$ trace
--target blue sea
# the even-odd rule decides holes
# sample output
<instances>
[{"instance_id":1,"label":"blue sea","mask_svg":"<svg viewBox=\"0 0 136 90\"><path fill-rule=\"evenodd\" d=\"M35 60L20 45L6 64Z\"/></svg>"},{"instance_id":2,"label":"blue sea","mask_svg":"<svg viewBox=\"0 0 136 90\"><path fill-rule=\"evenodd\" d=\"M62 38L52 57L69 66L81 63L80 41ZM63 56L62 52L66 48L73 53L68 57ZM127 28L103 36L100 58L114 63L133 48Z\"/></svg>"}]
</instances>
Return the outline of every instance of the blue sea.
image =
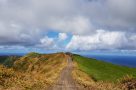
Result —
<instances>
[{"instance_id":1,"label":"blue sea","mask_svg":"<svg viewBox=\"0 0 136 90\"><path fill-rule=\"evenodd\" d=\"M131 67L136 67L136 55L83 55L90 58L95 58L95 59L104 61L119 65Z\"/></svg>"}]
</instances>

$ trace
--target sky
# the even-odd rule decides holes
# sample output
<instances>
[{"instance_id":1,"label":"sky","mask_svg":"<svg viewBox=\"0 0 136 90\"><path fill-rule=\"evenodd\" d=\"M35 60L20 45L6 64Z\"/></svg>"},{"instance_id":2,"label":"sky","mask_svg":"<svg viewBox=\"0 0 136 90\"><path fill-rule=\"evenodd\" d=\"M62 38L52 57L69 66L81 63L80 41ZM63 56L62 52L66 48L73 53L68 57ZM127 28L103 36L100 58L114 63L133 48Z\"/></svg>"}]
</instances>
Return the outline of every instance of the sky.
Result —
<instances>
[{"instance_id":1,"label":"sky","mask_svg":"<svg viewBox=\"0 0 136 90\"><path fill-rule=\"evenodd\" d=\"M21 53L34 51L39 52L58 52L62 51L79 52L110 52L117 53L115 52L132 53L136 53L136 0L0 0L0 53Z\"/></svg>"}]
</instances>

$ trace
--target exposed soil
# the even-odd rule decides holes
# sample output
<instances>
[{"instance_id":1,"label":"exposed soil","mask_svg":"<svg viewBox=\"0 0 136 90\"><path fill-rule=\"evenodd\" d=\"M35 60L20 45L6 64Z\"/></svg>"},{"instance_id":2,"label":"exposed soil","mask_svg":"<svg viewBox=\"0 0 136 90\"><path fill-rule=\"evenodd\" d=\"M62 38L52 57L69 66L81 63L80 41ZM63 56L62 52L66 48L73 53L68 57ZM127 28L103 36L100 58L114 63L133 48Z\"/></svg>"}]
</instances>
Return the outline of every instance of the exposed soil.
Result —
<instances>
[{"instance_id":1,"label":"exposed soil","mask_svg":"<svg viewBox=\"0 0 136 90\"><path fill-rule=\"evenodd\" d=\"M73 68L73 63L71 58L69 57L68 56L67 62L68 62L66 67L63 69L57 82L54 86L48 88L47 90L88 90L88 88L86 88L76 83L74 79L72 77L72 73L71 75Z\"/></svg>"}]
</instances>

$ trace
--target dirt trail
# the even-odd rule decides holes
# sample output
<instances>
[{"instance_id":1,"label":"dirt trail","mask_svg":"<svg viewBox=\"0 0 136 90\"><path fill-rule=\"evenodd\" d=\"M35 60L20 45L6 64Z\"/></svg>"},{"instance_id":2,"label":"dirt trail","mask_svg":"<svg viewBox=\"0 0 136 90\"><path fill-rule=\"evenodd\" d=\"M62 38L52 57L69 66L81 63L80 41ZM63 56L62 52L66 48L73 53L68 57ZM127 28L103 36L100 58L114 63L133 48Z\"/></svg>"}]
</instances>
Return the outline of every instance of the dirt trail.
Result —
<instances>
[{"instance_id":1,"label":"dirt trail","mask_svg":"<svg viewBox=\"0 0 136 90\"><path fill-rule=\"evenodd\" d=\"M71 75L73 68L73 64L72 60L68 55L67 63L68 61L67 65L62 71L58 80L56 84L48 89L49 90L88 90L86 89L82 86L81 86L75 82L73 78L72 77L72 73Z\"/></svg>"}]
</instances>

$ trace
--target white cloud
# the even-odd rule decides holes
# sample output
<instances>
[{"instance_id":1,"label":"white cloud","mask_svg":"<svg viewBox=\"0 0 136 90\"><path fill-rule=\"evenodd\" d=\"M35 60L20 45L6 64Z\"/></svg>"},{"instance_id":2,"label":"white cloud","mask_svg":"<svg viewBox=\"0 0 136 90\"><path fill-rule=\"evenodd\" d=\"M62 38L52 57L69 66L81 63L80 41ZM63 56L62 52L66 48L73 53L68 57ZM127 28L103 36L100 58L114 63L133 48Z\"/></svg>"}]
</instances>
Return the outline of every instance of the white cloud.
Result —
<instances>
[{"instance_id":1,"label":"white cloud","mask_svg":"<svg viewBox=\"0 0 136 90\"><path fill-rule=\"evenodd\" d=\"M136 40L135 39L134 41L135 35L131 36L126 36L126 33L122 32L113 31L111 32L103 30L97 30L97 33L93 35L89 36L85 36L75 35L74 34L71 40L66 47L67 50L98 50L105 49L109 50L112 49L110 50L114 49L112 50L117 49L128 49L132 47L132 48L136 48L136 46L135 46L131 44L136 44ZM130 40L131 39L132 39L134 40Z\"/></svg>"},{"instance_id":2,"label":"white cloud","mask_svg":"<svg viewBox=\"0 0 136 90\"><path fill-rule=\"evenodd\" d=\"M66 40L68 36L67 35L66 33L59 33L58 37L60 41Z\"/></svg>"},{"instance_id":3,"label":"white cloud","mask_svg":"<svg viewBox=\"0 0 136 90\"><path fill-rule=\"evenodd\" d=\"M7 23L0 22L0 44L7 45L11 45L9 44L13 45L17 44L17 45L21 44L19 45L32 45L39 42L39 38L41 37L40 35L40 31L38 29L32 28L31 29L31 30L29 30L30 28L29 27L25 28L25 27L20 25L20 24L8 22L10 23L7 22Z\"/></svg>"},{"instance_id":4,"label":"white cloud","mask_svg":"<svg viewBox=\"0 0 136 90\"><path fill-rule=\"evenodd\" d=\"M116 49L120 48L127 49L136 49L135 47L136 38L135 33L136 35L136 0L54 0L0 0L0 45L6 45L11 46L18 45L28 47L26 46L31 46L35 47L37 45L41 44L46 48L51 48L49 47L57 48L58 41L53 38L45 37L44 37L46 33L50 30L53 30L59 33L59 32L70 33L74 35L72 38L71 42L67 45L67 48L74 49L86 50L97 49ZM59 38L61 40L65 40L68 36L60 33ZM96 30L99 28L105 29L107 30ZM84 47L82 47L78 45L82 45Z\"/></svg>"},{"instance_id":5,"label":"white cloud","mask_svg":"<svg viewBox=\"0 0 136 90\"><path fill-rule=\"evenodd\" d=\"M0 17L0 21L5 22L3 23L9 22L13 22L22 24L24 28L25 27L29 26L35 28L53 28L58 31L65 32L71 32L75 34L82 34L91 33L92 27L94 27L91 22L95 22L96 26L102 26L115 28L120 27L125 28L125 30L127 30L131 28L136 28L136 9L135 11L136 5L136 0L55 0L57 1L51 0L4 0L0 0L1 1L0 6L0 12L1 10Z\"/></svg>"},{"instance_id":6,"label":"white cloud","mask_svg":"<svg viewBox=\"0 0 136 90\"><path fill-rule=\"evenodd\" d=\"M36 46L38 47L46 49L57 49L57 46L53 38L50 38L46 36L40 40L40 44Z\"/></svg>"},{"instance_id":7,"label":"white cloud","mask_svg":"<svg viewBox=\"0 0 136 90\"><path fill-rule=\"evenodd\" d=\"M69 32L73 34L87 34L91 32L92 33L95 31L93 30L94 28L92 24L89 19L90 18L88 18L81 16L76 16L74 17L69 18L55 19L51 20L48 24L48 26L56 30L62 31L65 32Z\"/></svg>"}]
</instances>

